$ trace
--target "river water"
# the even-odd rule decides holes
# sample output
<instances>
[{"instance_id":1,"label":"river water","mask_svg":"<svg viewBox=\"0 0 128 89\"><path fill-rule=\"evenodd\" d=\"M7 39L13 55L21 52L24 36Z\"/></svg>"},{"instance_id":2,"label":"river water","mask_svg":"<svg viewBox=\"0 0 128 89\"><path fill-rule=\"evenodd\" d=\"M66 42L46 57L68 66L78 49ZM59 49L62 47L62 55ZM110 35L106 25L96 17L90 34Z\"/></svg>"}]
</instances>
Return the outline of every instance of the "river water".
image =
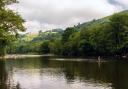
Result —
<instances>
[{"instance_id":1,"label":"river water","mask_svg":"<svg viewBox=\"0 0 128 89\"><path fill-rule=\"evenodd\" d=\"M39 57L41 58L27 58L19 59L1 60L0 63L0 89L128 89L128 62L126 61L112 61L114 60L105 61L101 63L99 63L92 59L89 59L92 61L88 61L87 59L63 58L43 57Z\"/></svg>"}]
</instances>

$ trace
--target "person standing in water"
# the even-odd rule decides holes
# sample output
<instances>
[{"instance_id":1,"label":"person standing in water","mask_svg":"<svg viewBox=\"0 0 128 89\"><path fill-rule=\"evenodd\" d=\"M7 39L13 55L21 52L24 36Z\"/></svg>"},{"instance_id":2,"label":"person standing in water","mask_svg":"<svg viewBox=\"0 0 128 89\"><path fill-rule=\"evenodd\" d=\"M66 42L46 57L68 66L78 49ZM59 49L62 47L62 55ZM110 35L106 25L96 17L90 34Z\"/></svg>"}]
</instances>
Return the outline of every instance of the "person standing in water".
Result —
<instances>
[{"instance_id":1,"label":"person standing in water","mask_svg":"<svg viewBox=\"0 0 128 89\"><path fill-rule=\"evenodd\" d=\"M102 57L98 56L98 62L101 62L101 58Z\"/></svg>"}]
</instances>

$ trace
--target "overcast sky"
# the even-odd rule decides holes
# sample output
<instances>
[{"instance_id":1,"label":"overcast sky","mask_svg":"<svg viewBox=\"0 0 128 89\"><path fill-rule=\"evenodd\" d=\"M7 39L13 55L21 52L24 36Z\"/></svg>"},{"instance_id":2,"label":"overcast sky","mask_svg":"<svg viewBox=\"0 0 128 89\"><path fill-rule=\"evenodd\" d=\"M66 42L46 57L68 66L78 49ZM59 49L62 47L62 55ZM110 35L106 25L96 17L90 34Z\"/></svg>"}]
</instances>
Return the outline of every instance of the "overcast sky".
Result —
<instances>
[{"instance_id":1,"label":"overcast sky","mask_svg":"<svg viewBox=\"0 0 128 89\"><path fill-rule=\"evenodd\" d=\"M22 14L21 15L26 21L25 25L27 29L27 32L31 32L34 33L40 31L38 30L43 30L43 31L56 28L64 28L70 26L76 25L79 23L85 22L90 20L95 19L101 18L105 16L110 15L117 12L128 9L128 0L18 0L21 2L18 4L16 4L10 7L14 10L20 13L18 14Z\"/></svg>"}]
</instances>

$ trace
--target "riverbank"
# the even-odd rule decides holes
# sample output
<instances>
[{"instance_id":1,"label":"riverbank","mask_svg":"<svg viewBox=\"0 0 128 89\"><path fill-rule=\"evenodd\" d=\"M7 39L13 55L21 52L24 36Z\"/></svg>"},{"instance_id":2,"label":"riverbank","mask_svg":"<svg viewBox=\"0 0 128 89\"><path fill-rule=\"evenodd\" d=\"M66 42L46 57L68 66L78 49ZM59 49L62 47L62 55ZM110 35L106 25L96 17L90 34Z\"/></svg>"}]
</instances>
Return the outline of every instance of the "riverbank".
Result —
<instances>
[{"instance_id":1,"label":"riverbank","mask_svg":"<svg viewBox=\"0 0 128 89\"><path fill-rule=\"evenodd\" d=\"M64 58L73 59L71 58L79 59L77 58L86 59L91 59L89 60L94 59L98 60L98 56L61 56L63 55L59 56L61 55L47 54L41 54L43 55L39 54L9 54L4 57L0 57L0 60L5 59L14 59L27 58L31 58L44 57L52 57L57 58L55 57L60 58ZM114 59L118 60L127 59L127 57L119 57L105 56L101 56L100 59L101 57L101 61Z\"/></svg>"},{"instance_id":2,"label":"riverbank","mask_svg":"<svg viewBox=\"0 0 128 89\"><path fill-rule=\"evenodd\" d=\"M12 59L25 58L31 58L35 57L33 58L38 57L46 57L49 56L47 57L54 56L56 55L51 54L38 55L33 55L29 54L25 55L27 54L8 54L10 55L6 55L5 57L0 57L0 59Z\"/></svg>"}]
</instances>

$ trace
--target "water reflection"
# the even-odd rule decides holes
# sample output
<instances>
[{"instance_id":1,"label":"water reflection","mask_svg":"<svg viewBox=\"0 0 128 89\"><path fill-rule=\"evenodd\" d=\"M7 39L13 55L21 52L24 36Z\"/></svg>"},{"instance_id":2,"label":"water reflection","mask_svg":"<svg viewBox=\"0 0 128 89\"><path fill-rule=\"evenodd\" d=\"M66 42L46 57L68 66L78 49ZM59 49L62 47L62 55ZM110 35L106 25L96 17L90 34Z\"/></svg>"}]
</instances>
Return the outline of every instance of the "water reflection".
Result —
<instances>
[{"instance_id":1,"label":"water reflection","mask_svg":"<svg viewBox=\"0 0 128 89\"><path fill-rule=\"evenodd\" d=\"M5 63L4 62L0 62L0 89L6 89L7 85L6 87L7 77L7 76L5 68Z\"/></svg>"},{"instance_id":2,"label":"water reflection","mask_svg":"<svg viewBox=\"0 0 128 89\"><path fill-rule=\"evenodd\" d=\"M57 59L58 60L52 60L52 58L46 57L42 58L38 58L22 59L14 60L0 61L0 89L61 89L59 88L64 89L128 89L128 79L127 74L128 76L128 71L127 66L128 68L128 64L127 62L119 61L114 61L104 62L100 64L96 63L98 62L79 61L69 61L65 60L61 61Z\"/></svg>"},{"instance_id":3,"label":"water reflection","mask_svg":"<svg viewBox=\"0 0 128 89\"><path fill-rule=\"evenodd\" d=\"M14 85L13 83L12 76L8 74L8 72L6 68L6 62L4 61L0 61L0 89L21 89L19 85L19 84Z\"/></svg>"}]
</instances>

